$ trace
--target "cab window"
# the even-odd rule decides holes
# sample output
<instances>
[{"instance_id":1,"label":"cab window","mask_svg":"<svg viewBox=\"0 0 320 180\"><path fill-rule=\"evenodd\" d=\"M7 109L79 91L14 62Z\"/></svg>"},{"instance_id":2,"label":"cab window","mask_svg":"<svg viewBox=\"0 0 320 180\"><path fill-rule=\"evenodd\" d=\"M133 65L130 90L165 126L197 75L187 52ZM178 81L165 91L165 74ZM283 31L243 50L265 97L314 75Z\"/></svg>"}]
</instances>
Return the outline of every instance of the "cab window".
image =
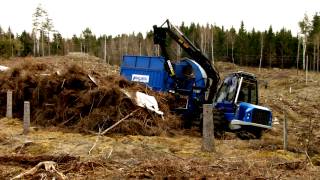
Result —
<instances>
[{"instance_id":1,"label":"cab window","mask_svg":"<svg viewBox=\"0 0 320 180\"><path fill-rule=\"evenodd\" d=\"M224 81L217 95L217 102L221 102L225 101L232 102L235 96L237 87L238 78L236 77L227 77Z\"/></svg>"},{"instance_id":2,"label":"cab window","mask_svg":"<svg viewBox=\"0 0 320 180\"><path fill-rule=\"evenodd\" d=\"M257 89L256 83L251 81L243 80L241 86L241 87L238 98L238 102L245 102L253 104L257 104L258 103L257 98Z\"/></svg>"}]
</instances>

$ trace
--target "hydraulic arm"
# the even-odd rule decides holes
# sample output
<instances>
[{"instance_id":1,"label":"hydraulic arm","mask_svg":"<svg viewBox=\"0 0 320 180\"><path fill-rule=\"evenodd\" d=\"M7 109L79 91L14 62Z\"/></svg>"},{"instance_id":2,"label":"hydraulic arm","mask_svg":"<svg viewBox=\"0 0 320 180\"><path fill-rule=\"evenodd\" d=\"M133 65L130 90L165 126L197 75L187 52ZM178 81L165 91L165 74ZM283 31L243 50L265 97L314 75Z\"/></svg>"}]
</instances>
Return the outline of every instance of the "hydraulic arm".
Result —
<instances>
[{"instance_id":1,"label":"hydraulic arm","mask_svg":"<svg viewBox=\"0 0 320 180\"><path fill-rule=\"evenodd\" d=\"M218 72L207 57L200 50L176 27L169 22L169 20L166 20L165 23L158 27L155 25L153 26L154 32L154 44L159 44L161 49L162 54L166 60L166 69L170 76L174 78L175 74L173 68L171 64L166 42L167 35L180 45L183 50L195 61L204 69L207 75L208 80L207 81L207 89L208 97L205 103L212 103L214 96L216 93L220 78Z\"/></svg>"}]
</instances>

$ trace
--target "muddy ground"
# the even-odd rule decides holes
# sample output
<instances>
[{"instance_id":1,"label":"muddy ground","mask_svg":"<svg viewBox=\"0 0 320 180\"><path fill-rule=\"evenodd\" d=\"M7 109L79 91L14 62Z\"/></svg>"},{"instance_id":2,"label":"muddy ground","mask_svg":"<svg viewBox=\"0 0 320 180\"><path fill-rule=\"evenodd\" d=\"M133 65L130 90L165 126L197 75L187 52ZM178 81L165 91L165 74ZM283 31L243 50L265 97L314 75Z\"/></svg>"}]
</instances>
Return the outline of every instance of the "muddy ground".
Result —
<instances>
[{"instance_id":1,"label":"muddy ground","mask_svg":"<svg viewBox=\"0 0 320 180\"><path fill-rule=\"evenodd\" d=\"M320 170L320 128L319 124L320 86L320 74L309 73L306 84L305 79L305 72L289 69L263 69L259 72L257 68L235 66L228 63L217 63L218 69L222 76L235 71L241 70L255 73L260 81L260 103L271 108L274 116L273 129L264 133L261 140L241 140L229 133L225 139L215 139L216 153L201 152L201 135L195 130L182 130L178 133L160 134L156 136L126 135L115 133L109 133L103 136L99 136L93 133L80 133L69 131L64 128L51 126L45 127L32 124L33 128L28 135L22 135L22 123L20 119L10 119L4 118L0 119L0 179L9 179L29 170L41 162L50 160L57 163L56 170L70 179L143 178L153 178L176 177L196 178L207 177L219 179L232 179L236 178L245 179L318 179ZM34 61L48 62L57 67L74 62L87 69L93 69L98 72L107 75L119 73L117 67L110 67L100 60L85 56L78 56L74 56L28 59ZM288 151L282 151L282 128L284 118L287 118L289 127L289 140ZM39 179L43 177L55 177L62 178L56 173L46 171L41 168L31 175L25 175L26 179ZM11 66L26 59L14 59L1 63Z\"/></svg>"}]
</instances>

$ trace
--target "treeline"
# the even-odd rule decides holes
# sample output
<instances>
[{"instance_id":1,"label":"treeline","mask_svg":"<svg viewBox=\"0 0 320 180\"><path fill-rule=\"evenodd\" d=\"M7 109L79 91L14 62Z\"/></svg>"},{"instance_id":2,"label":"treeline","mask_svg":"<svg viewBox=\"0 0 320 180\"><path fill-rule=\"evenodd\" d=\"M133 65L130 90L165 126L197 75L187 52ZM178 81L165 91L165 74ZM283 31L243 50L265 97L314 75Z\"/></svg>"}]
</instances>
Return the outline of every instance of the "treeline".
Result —
<instances>
[{"instance_id":1,"label":"treeline","mask_svg":"<svg viewBox=\"0 0 320 180\"><path fill-rule=\"evenodd\" d=\"M307 64L310 69L319 70L319 53L320 31L320 17L316 12L310 21L306 15L299 24L301 31L300 35L293 35L290 30L284 28L279 31L275 32L271 26L265 31L247 30L242 21L239 29L232 28L227 29L213 25L202 26L198 24L192 23L189 26L182 23L179 27L182 32L212 60L229 61L240 65L253 66L259 66L261 61L261 67L270 67L289 68L294 67L305 68ZM20 34L14 35L9 28L6 32L0 26L0 56L5 58L12 57L60 55L64 55L70 52L82 52L91 54L106 60L106 62L113 64L119 64L123 55L159 55L159 47L153 44L153 32L151 31L144 36L140 33L124 34L116 36L103 35L98 37L88 28L84 29L81 35L70 38L64 38L56 31L49 31L45 29L40 29L39 32L33 31L31 34L25 31ZM171 39L167 41L172 59L179 59L188 55Z\"/></svg>"}]
</instances>

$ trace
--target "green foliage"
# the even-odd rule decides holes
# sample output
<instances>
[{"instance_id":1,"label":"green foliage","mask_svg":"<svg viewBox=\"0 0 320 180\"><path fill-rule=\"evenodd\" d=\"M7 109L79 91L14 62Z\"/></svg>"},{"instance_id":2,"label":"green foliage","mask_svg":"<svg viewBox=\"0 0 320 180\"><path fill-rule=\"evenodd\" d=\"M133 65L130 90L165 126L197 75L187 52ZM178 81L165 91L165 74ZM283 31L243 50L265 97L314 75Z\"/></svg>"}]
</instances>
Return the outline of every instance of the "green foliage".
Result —
<instances>
[{"instance_id":1,"label":"green foliage","mask_svg":"<svg viewBox=\"0 0 320 180\"><path fill-rule=\"evenodd\" d=\"M94 34L93 36L91 29L87 27L86 29L82 31L82 33L80 37L82 37L80 41L81 41L82 47L82 52L88 53L94 55L97 47L96 40L96 38Z\"/></svg>"},{"instance_id":2,"label":"green foliage","mask_svg":"<svg viewBox=\"0 0 320 180\"><path fill-rule=\"evenodd\" d=\"M71 47L72 47L71 51L74 52L81 52L82 50L81 51L82 44L80 38L79 38L74 34L71 40Z\"/></svg>"},{"instance_id":3,"label":"green foliage","mask_svg":"<svg viewBox=\"0 0 320 180\"><path fill-rule=\"evenodd\" d=\"M308 16L306 15L308 14L305 14L303 20L298 23L302 34L307 35L309 34L312 27L311 28L311 24Z\"/></svg>"},{"instance_id":4,"label":"green foliage","mask_svg":"<svg viewBox=\"0 0 320 180\"><path fill-rule=\"evenodd\" d=\"M8 58L11 56L11 50L10 52L11 48L11 44L9 40L7 39L1 39L0 42L0 51L1 57Z\"/></svg>"},{"instance_id":5,"label":"green foliage","mask_svg":"<svg viewBox=\"0 0 320 180\"><path fill-rule=\"evenodd\" d=\"M320 14L319 16L317 12L313 17L312 23L312 27L311 36L314 36L320 33Z\"/></svg>"},{"instance_id":6,"label":"green foliage","mask_svg":"<svg viewBox=\"0 0 320 180\"><path fill-rule=\"evenodd\" d=\"M32 38L30 34L25 31L23 31L19 38L20 43L21 41L22 50L21 48L20 56L24 57L27 56L31 55L33 50L33 45L34 43Z\"/></svg>"},{"instance_id":7,"label":"green foliage","mask_svg":"<svg viewBox=\"0 0 320 180\"><path fill-rule=\"evenodd\" d=\"M64 55L64 41L60 33L54 33L53 36L53 40L51 44L51 50L52 54L59 55Z\"/></svg>"},{"instance_id":8,"label":"green foliage","mask_svg":"<svg viewBox=\"0 0 320 180\"><path fill-rule=\"evenodd\" d=\"M153 43L153 31L148 31L145 38L141 32L137 33L125 34L114 36L103 35L98 37L94 35L90 28L85 28L82 32L80 36L74 35L69 39L64 39L61 34L53 30L52 20L48 16L47 12L39 5L33 15L33 30L32 34L24 31L19 35L14 36L9 28L6 33L0 26L0 56L2 57L40 55L31 53L39 45L41 53L51 49L51 55L63 55L69 52L83 52L103 58L106 44L106 61L115 64L120 64L121 57L126 54L133 55L158 55L159 49ZM182 22L179 28L185 36L206 54L211 59L233 62L240 65L253 66L259 66L261 48L263 43L262 60L262 66L267 67L273 67L288 68L296 66L296 60L298 44L298 37L293 36L291 32L283 27L279 32L275 32L271 26L265 31L247 30L243 21L242 21L239 29L232 28L228 29L214 25L207 24L204 26L192 22L189 26ZM305 15L299 24L301 31L308 36L307 50L306 54L313 60L314 52L320 52L313 49L318 46L320 39L320 16L316 13L310 21L308 16ZM172 60L189 56L174 42L169 37L167 43L169 49L169 53ZM52 42L48 37L53 37ZM44 32L42 37L40 32ZM50 53L43 53L45 55Z\"/></svg>"},{"instance_id":9,"label":"green foliage","mask_svg":"<svg viewBox=\"0 0 320 180\"><path fill-rule=\"evenodd\" d=\"M46 53L45 52L47 49L48 53L46 54L50 55L51 53L50 37L50 33L56 31L54 30L54 26L52 20L53 19L50 19L48 14L46 10L40 4L36 7L35 11L32 16L33 17L32 21L32 25L33 29L32 28L34 42L35 42L34 46L34 50L36 49L35 47L38 46L39 48L39 44L41 41L41 53L43 57ZM34 56L36 56L40 54L39 50L36 52L34 52ZM46 43L46 44L43 43L47 42ZM46 46L46 50L45 48Z\"/></svg>"},{"instance_id":10,"label":"green foliage","mask_svg":"<svg viewBox=\"0 0 320 180\"><path fill-rule=\"evenodd\" d=\"M274 57L276 52L275 51L276 47L275 46L275 36L273 32L272 26L270 26L268 30L268 31L265 32L266 36L265 37L265 41L264 41L266 45L265 46L266 52L265 50L265 55L267 59L268 63L268 66L271 68L273 64Z\"/></svg>"},{"instance_id":11,"label":"green foliage","mask_svg":"<svg viewBox=\"0 0 320 180\"><path fill-rule=\"evenodd\" d=\"M9 27L7 32L6 32L1 29L0 36L0 57L8 58L14 56L19 55L19 54L21 50L21 44L19 40L12 34L10 27Z\"/></svg>"},{"instance_id":12,"label":"green foliage","mask_svg":"<svg viewBox=\"0 0 320 180\"><path fill-rule=\"evenodd\" d=\"M242 21L241 20L240 30L239 28L238 35L236 37L235 43L236 49L235 47L236 57L236 63L237 63L241 65L245 64L243 62L245 59L246 49L247 51L248 46L248 42L247 33L244 26L244 22ZM247 66L247 62L245 63Z\"/></svg>"}]
</instances>

